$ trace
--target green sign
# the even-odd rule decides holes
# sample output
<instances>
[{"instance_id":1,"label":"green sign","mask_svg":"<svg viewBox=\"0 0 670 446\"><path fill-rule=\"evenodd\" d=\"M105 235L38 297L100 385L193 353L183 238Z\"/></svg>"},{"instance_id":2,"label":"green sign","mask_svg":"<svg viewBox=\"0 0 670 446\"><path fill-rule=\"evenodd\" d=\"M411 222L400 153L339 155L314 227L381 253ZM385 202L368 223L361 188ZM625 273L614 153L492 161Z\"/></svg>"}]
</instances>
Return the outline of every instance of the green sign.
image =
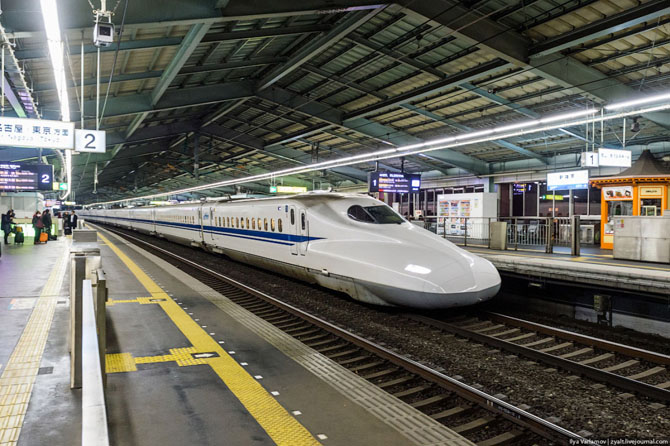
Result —
<instances>
[{"instance_id":1,"label":"green sign","mask_svg":"<svg viewBox=\"0 0 670 446\"><path fill-rule=\"evenodd\" d=\"M277 186L270 186L269 192L272 193L277 193Z\"/></svg>"},{"instance_id":2,"label":"green sign","mask_svg":"<svg viewBox=\"0 0 670 446\"><path fill-rule=\"evenodd\" d=\"M67 190L68 188L68 183L59 183L59 190Z\"/></svg>"}]
</instances>

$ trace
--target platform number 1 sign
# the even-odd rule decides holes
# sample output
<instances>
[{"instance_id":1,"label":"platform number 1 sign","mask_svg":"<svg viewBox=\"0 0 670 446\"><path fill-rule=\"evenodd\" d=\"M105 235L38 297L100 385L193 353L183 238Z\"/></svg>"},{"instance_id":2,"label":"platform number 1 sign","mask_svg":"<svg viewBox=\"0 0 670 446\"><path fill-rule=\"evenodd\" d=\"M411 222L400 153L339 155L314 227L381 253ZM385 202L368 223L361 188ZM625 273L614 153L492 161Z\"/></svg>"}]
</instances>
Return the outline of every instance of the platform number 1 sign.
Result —
<instances>
[{"instance_id":1,"label":"platform number 1 sign","mask_svg":"<svg viewBox=\"0 0 670 446\"><path fill-rule=\"evenodd\" d=\"M85 130L75 129L75 151L80 152L104 153L106 146L106 135L105 131Z\"/></svg>"}]
</instances>

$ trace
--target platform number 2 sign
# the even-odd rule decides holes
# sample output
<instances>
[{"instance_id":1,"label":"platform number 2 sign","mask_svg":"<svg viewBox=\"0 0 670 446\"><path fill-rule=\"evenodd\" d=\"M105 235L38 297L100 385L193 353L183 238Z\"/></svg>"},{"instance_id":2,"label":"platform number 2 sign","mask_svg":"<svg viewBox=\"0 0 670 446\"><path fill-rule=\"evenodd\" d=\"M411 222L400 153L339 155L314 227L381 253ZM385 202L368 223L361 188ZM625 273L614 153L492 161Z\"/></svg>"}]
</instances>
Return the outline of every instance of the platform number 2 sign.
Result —
<instances>
[{"instance_id":1,"label":"platform number 2 sign","mask_svg":"<svg viewBox=\"0 0 670 446\"><path fill-rule=\"evenodd\" d=\"M106 133L103 131L85 130L75 129L75 151L80 152L85 152L104 153L106 145Z\"/></svg>"}]
</instances>

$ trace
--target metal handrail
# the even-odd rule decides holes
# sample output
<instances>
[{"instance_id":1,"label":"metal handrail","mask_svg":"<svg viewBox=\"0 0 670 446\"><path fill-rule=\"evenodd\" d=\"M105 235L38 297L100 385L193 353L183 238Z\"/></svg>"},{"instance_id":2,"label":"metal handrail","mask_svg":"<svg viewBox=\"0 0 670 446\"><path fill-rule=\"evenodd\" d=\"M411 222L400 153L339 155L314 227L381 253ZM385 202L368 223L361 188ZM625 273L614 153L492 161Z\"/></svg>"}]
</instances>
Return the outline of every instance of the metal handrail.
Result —
<instances>
[{"instance_id":1,"label":"metal handrail","mask_svg":"<svg viewBox=\"0 0 670 446\"><path fill-rule=\"evenodd\" d=\"M100 346L98 338L97 320L92 284L91 280L83 280L82 293L82 418L82 445L109 446L109 441L103 377L104 372L100 358Z\"/></svg>"}]
</instances>

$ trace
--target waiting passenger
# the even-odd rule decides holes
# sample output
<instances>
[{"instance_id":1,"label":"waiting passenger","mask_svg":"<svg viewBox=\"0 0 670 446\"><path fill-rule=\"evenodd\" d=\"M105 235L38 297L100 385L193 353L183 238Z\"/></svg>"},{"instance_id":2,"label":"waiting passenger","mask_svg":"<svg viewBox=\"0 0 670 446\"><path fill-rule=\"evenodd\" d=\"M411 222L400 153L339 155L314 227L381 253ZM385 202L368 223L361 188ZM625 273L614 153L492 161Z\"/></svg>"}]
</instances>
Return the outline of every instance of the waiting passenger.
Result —
<instances>
[{"instance_id":1,"label":"waiting passenger","mask_svg":"<svg viewBox=\"0 0 670 446\"><path fill-rule=\"evenodd\" d=\"M52 218L49 210L47 208L43 213L42 217L42 221L44 226L44 230L47 235L47 238L44 243L47 243L51 236L52 222Z\"/></svg>"},{"instance_id":2,"label":"waiting passenger","mask_svg":"<svg viewBox=\"0 0 670 446\"><path fill-rule=\"evenodd\" d=\"M15 215L12 209L9 209L6 214L2 214L1 221L1 228L4 233L4 242L6 245L9 244L8 239L9 236L12 231L12 226Z\"/></svg>"},{"instance_id":3,"label":"waiting passenger","mask_svg":"<svg viewBox=\"0 0 670 446\"><path fill-rule=\"evenodd\" d=\"M34 244L38 244L39 243L40 235L44 227L41 214L39 211L36 211L32 218L32 224L34 231L35 236L34 237Z\"/></svg>"}]
</instances>

